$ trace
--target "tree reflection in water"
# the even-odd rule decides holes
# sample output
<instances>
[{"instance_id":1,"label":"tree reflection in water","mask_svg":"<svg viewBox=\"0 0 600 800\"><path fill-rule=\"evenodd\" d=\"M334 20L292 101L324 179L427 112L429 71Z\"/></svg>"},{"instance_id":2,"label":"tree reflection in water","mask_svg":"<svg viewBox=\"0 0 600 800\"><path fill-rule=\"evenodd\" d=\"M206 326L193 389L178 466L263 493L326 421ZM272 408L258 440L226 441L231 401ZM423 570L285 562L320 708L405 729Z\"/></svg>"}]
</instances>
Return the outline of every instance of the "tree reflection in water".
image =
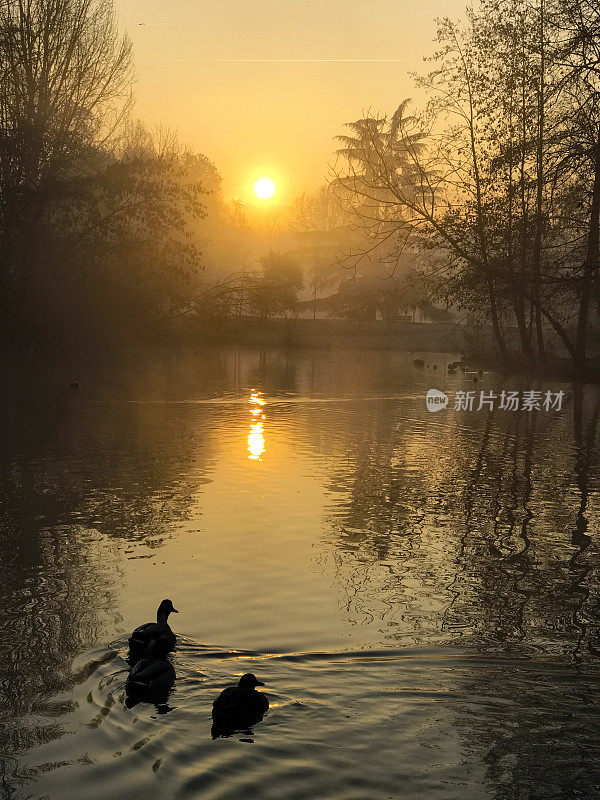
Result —
<instances>
[{"instance_id":1,"label":"tree reflection in water","mask_svg":"<svg viewBox=\"0 0 600 800\"><path fill-rule=\"evenodd\" d=\"M120 591L127 583L127 558L153 558L169 547L188 518L206 513L201 488L219 472L223 487L213 495L212 520L218 520L235 492L254 491L248 514L270 513L279 537L320 563L320 583L313 583L293 564L265 562L265 588L276 567L291 579L285 601L265 593L263 613L292 611L312 586L332 588L342 630L368 629L372 648L422 648L424 673L431 648L460 647L453 698L447 702L467 759L485 765L490 793L497 798L592 796L590 788L597 779L594 674L599 652L600 600L597 545L598 427L600 404L598 390L588 386L569 390L570 404L562 413L427 413L423 400L429 376L412 370L412 354L352 353L340 355L232 352L133 366L122 375L80 375L82 387L76 394L41 396L38 375L6 392L2 401L7 434L0 460L0 606L2 617L0 689L7 714L0 727L0 776L6 796L19 796L21 781L31 776L17 765L23 752L61 736L77 683L116 664L117 654L106 646L119 626ZM249 406L264 417L262 461L248 460ZM240 516L238 533L216 531L243 552L262 522ZM308 487L318 485L318 498L300 497L285 467L309 471ZM119 699L111 684L89 726L98 725ZM231 591L237 578L191 571L185 580L196 582L199 575ZM304 503L318 507L320 529L304 522ZM82 668L71 669L72 660L96 647ZM280 507L272 508L269 480L276 481Z\"/></svg>"},{"instance_id":2,"label":"tree reflection in water","mask_svg":"<svg viewBox=\"0 0 600 800\"><path fill-rule=\"evenodd\" d=\"M574 387L572 406L559 416L490 413L482 417L451 421L448 428L402 424L402 411L391 435L383 435L385 411L382 406L370 409L348 463L339 462L330 487L341 495L332 517L337 578L347 593L346 612L359 624L378 618L402 642L459 644L475 655L472 680L461 680L461 699L456 704L455 724L469 753L486 764L490 789L497 800L528 798L596 797L600 779L600 747L597 740L598 701L596 683L600 610L599 553L589 532L588 503L598 475L597 431L600 412L600 393L594 387ZM452 431L454 459L447 458L447 438ZM594 531L599 516L594 508Z\"/></svg>"},{"instance_id":3,"label":"tree reflection in water","mask_svg":"<svg viewBox=\"0 0 600 800\"><path fill-rule=\"evenodd\" d=\"M120 619L115 594L122 576L122 541L141 542L152 550L160 548L178 520L184 518L210 459L210 428L195 431L192 418L174 414L168 405L119 403L113 405L79 404L59 395L48 398L38 387L36 375L26 374L4 394L1 411L7 433L0 450L0 607L2 614L0 693L5 711L0 730L0 785L9 798L27 776L18 774L17 754L62 735L60 717L71 701L48 700L66 693L87 675L70 669L75 656L112 637ZM86 666L86 672L115 657L111 650ZM188 419L188 430L180 425Z\"/></svg>"}]
</instances>

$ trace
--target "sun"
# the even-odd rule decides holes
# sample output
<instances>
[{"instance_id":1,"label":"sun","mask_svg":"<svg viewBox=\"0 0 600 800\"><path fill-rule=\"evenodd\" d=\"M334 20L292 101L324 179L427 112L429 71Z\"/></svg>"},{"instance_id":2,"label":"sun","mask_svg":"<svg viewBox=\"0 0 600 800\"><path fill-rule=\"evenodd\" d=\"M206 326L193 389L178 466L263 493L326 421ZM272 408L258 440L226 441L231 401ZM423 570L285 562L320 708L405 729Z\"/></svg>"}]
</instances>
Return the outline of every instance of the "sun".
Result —
<instances>
[{"instance_id":1,"label":"sun","mask_svg":"<svg viewBox=\"0 0 600 800\"><path fill-rule=\"evenodd\" d=\"M254 191L257 197L261 199L267 199L273 196L276 188L274 182L269 178L263 177L258 179L254 185Z\"/></svg>"}]
</instances>

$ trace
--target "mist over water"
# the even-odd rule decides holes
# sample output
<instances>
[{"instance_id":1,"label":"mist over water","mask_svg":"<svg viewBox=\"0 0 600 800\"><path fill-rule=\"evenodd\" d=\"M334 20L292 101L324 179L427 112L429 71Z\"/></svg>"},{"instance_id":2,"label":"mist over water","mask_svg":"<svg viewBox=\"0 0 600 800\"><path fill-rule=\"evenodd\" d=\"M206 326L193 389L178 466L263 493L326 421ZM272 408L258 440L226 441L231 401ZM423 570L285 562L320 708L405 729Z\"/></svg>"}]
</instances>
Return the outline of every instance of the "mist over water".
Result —
<instances>
[{"instance_id":1,"label":"mist over water","mask_svg":"<svg viewBox=\"0 0 600 800\"><path fill-rule=\"evenodd\" d=\"M6 373L2 413L7 433L0 464L0 694L5 712L0 723L0 790L6 798L201 798L385 800L389 798L595 798L600 784L597 681L600 617L598 531L598 388L488 373L475 388L463 374L443 378L454 355L353 351L308 353L213 348L194 354L137 355L119 367L77 373L80 389L69 389L69 370ZM127 635L138 624L153 619L161 598L170 596L180 613L170 621L181 640L171 658L178 678L166 706L125 706ZM427 412L424 395L430 390L564 389L565 401L560 412ZM250 670L263 680L272 708L252 732L212 741L210 705L222 688Z\"/></svg>"}]
</instances>

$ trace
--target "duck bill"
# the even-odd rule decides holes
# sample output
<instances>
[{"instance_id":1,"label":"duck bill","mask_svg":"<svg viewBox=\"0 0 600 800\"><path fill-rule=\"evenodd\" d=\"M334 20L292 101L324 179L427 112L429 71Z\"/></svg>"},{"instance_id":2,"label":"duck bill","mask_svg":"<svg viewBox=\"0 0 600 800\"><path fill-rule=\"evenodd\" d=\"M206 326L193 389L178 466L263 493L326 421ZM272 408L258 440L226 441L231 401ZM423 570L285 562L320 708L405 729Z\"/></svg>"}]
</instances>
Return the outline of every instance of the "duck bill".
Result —
<instances>
[{"instance_id":1,"label":"duck bill","mask_svg":"<svg viewBox=\"0 0 600 800\"><path fill-rule=\"evenodd\" d=\"M256 686L265 686L265 683L257 680L256 682Z\"/></svg>"}]
</instances>

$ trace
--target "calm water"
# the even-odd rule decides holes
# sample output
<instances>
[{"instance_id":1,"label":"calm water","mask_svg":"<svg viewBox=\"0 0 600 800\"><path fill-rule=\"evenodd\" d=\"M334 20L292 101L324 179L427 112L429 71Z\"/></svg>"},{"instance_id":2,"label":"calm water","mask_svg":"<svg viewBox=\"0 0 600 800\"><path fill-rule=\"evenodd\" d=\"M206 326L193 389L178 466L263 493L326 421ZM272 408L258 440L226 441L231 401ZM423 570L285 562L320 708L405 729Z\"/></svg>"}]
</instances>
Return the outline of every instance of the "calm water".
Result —
<instances>
[{"instance_id":1,"label":"calm water","mask_svg":"<svg viewBox=\"0 0 600 800\"><path fill-rule=\"evenodd\" d=\"M413 368L414 354L349 352L300 355L217 350L192 356L140 356L119 370L5 373L2 406L5 433L0 464L0 697L0 793L7 798L271 800L508 799L600 797L600 637L598 457L598 390L489 374L476 387L463 376L442 377L451 355L424 355L425 369ZM171 597L180 613L171 620L182 639L172 658L178 677L167 708L125 706L126 636L133 627L152 618L161 597ZM427 412L423 394L430 389L565 389L561 412ZM212 741L210 707L221 688L247 670L264 679L272 710L250 733ZM67 388L74 376L82 381L79 391Z\"/></svg>"}]
</instances>

